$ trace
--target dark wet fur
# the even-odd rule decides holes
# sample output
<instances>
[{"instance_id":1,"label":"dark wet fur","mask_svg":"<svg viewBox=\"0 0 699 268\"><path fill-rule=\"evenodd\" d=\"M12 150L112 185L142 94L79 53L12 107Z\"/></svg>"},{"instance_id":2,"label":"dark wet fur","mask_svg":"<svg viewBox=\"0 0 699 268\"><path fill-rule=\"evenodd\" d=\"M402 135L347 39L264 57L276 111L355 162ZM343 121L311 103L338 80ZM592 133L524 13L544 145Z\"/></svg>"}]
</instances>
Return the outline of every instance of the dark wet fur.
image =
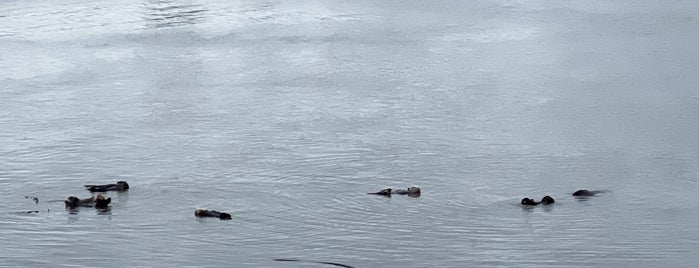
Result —
<instances>
[{"instance_id":1,"label":"dark wet fur","mask_svg":"<svg viewBox=\"0 0 699 268\"><path fill-rule=\"evenodd\" d=\"M534 200L526 197L521 200L521 204L523 205L530 206L535 206L541 204L548 205L553 204L556 202L555 201L552 197L548 196L546 196L542 198L541 202L537 202Z\"/></svg>"},{"instance_id":2,"label":"dark wet fur","mask_svg":"<svg viewBox=\"0 0 699 268\"><path fill-rule=\"evenodd\" d=\"M80 199L76 197L72 196L68 197L64 202L67 208L74 209L80 207L90 207L103 208L107 208L110 202L111 202L111 198L105 198L101 195L97 195L99 196L95 196L88 198L84 199Z\"/></svg>"},{"instance_id":3,"label":"dark wet fur","mask_svg":"<svg viewBox=\"0 0 699 268\"><path fill-rule=\"evenodd\" d=\"M231 220L232 218L230 214L228 213L211 210L210 210L199 209L195 210L195 216L200 217L214 217L218 218L222 220Z\"/></svg>"},{"instance_id":4,"label":"dark wet fur","mask_svg":"<svg viewBox=\"0 0 699 268\"><path fill-rule=\"evenodd\" d=\"M586 197L593 196L597 194L609 192L605 190L596 190L590 191L585 189L581 189L573 193L572 195L578 197Z\"/></svg>"},{"instance_id":5,"label":"dark wet fur","mask_svg":"<svg viewBox=\"0 0 699 268\"><path fill-rule=\"evenodd\" d=\"M375 193L367 193L370 194L381 195L386 196L390 196L392 194L392 190L391 188L387 188Z\"/></svg>"},{"instance_id":6,"label":"dark wet fur","mask_svg":"<svg viewBox=\"0 0 699 268\"><path fill-rule=\"evenodd\" d=\"M292 262L305 262L323 264L333 265L335 266L347 268L353 268L355 267L339 263L322 261L311 261L295 259L274 259L275 261Z\"/></svg>"},{"instance_id":7,"label":"dark wet fur","mask_svg":"<svg viewBox=\"0 0 699 268\"><path fill-rule=\"evenodd\" d=\"M89 191L94 192L118 191L124 191L129 189L129 184L125 181L119 181L115 184L95 185L84 185Z\"/></svg>"},{"instance_id":8,"label":"dark wet fur","mask_svg":"<svg viewBox=\"0 0 699 268\"><path fill-rule=\"evenodd\" d=\"M414 193L407 191L409 190L401 189L395 190L395 191L390 188L389 188L373 193L368 193L366 194L380 195L384 196L389 197L393 194L406 195L410 196L411 197L418 197L422 194L420 192Z\"/></svg>"}]
</instances>

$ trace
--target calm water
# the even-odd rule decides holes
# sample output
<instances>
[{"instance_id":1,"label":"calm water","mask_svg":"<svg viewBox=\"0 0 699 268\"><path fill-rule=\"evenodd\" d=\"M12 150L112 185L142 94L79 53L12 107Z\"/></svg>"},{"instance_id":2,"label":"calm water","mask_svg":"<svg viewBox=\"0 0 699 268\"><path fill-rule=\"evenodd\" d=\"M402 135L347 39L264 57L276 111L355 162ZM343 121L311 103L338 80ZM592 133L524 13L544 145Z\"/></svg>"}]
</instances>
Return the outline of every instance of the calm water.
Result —
<instances>
[{"instance_id":1,"label":"calm water","mask_svg":"<svg viewBox=\"0 0 699 268\"><path fill-rule=\"evenodd\" d=\"M699 89L699 6L696 1L554 1L444 1L436 3L421 1L210 1L9 1L0 2L0 196L0 266L147 267L333 267L327 264L276 262L275 257L334 262L360 267L694 267L699 259L699 208L696 197L699 174ZM131 184L130 192L108 194L113 200L109 212L86 208L72 214L64 210L62 200L71 195L89 197L83 183L111 183L123 178ZM421 198L368 196L364 193L388 187L402 188L415 184L424 189ZM234 220L196 219L192 213L198 206L230 212ZM521 208L518 201L525 196L537 198L552 194L558 201L553 207ZM580 188L611 190L610 194L575 201L569 194ZM35 205L26 195L37 195L41 201ZM27 210L39 210L39 214L15 214Z\"/></svg>"}]
</instances>

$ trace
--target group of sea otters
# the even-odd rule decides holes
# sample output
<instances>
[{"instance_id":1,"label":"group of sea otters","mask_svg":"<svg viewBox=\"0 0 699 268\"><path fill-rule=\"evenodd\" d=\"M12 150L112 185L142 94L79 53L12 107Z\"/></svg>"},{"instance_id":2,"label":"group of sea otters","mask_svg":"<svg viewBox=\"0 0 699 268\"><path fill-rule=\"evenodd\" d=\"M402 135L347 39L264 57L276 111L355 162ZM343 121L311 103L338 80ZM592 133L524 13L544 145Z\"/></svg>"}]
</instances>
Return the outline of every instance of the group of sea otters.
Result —
<instances>
[{"instance_id":1,"label":"group of sea otters","mask_svg":"<svg viewBox=\"0 0 699 268\"><path fill-rule=\"evenodd\" d=\"M101 194L98 195L83 199L73 196L68 197L64 202L67 209L75 209L79 207L92 207L100 209L108 208L112 198L108 198ZM412 197L419 197L421 194L421 189L416 186L411 186L406 189L396 189L388 188L368 194L379 195L389 197L394 194L405 195ZM124 191L129 190L129 184L125 181L119 181L115 184L95 185L83 185L91 192ZM195 210L194 215L197 217L211 217L218 218L222 220L231 220L231 214L214 210L200 209ZM549 205L556 203L552 197L547 195L538 202L527 197L523 198L520 203L524 206L535 206L540 204ZM598 194L608 192L604 190L594 190L592 191L583 189L575 192L571 195L577 197L589 197ZM31 196L26 197L31 198L38 204L38 198ZM27 213L37 213L38 211L24 212Z\"/></svg>"},{"instance_id":2,"label":"group of sea otters","mask_svg":"<svg viewBox=\"0 0 699 268\"><path fill-rule=\"evenodd\" d=\"M537 202L534 200L526 197L521 200L521 204L527 206L535 206L541 204L548 205L553 204L556 202L555 201L552 197L547 195L542 198L540 202ZM582 189L573 193L572 196L579 197L588 197L593 196L597 194L606 192L608 191L602 190L594 190L592 191L584 189Z\"/></svg>"},{"instance_id":3,"label":"group of sea otters","mask_svg":"<svg viewBox=\"0 0 699 268\"><path fill-rule=\"evenodd\" d=\"M93 207L102 209L107 208L111 201L111 198L106 198L101 194L89 198L81 199L74 196L70 196L64 201L66 208L73 209L80 207ZM125 181L119 181L115 184L95 185L83 185L91 192L123 191L129 190L129 184ZM230 220L232 216L228 213L212 210L200 209L196 209L194 213L196 217L214 217L223 220ZM36 202L38 202L37 198Z\"/></svg>"}]
</instances>

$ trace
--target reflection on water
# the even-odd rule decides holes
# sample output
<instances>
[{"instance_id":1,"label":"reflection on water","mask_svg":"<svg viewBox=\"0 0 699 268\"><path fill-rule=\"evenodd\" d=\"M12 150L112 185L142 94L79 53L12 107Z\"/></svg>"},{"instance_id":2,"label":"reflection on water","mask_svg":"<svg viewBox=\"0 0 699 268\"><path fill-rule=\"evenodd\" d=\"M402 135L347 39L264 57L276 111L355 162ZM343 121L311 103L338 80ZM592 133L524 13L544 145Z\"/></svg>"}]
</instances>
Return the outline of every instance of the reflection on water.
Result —
<instances>
[{"instance_id":1,"label":"reflection on water","mask_svg":"<svg viewBox=\"0 0 699 268\"><path fill-rule=\"evenodd\" d=\"M204 21L208 10L199 4L192 3L192 1L164 0L148 0L143 6L145 9L143 18L146 22L146 26L149 28L161 28L196 24Z\"/></svg>"}]
</instances>

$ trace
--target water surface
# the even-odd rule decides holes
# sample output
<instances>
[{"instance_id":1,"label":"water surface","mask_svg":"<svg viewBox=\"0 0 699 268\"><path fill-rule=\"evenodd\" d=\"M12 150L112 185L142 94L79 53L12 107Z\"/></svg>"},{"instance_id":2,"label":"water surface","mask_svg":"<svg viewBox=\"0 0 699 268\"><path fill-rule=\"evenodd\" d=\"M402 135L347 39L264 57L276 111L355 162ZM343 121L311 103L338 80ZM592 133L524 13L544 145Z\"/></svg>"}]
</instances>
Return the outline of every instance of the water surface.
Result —
<instances>
[{"instance_id":1,"label":"water surface","mask_svg":"<svg viewBox=\"0 0 699 268\"><path fill-rule=\"evenodd\" d=\"M699 115L698 67L699 6L693 1L593 2L447 1L426 4L421 1L301 1L287 2L273 1L114 1L7 1L0 3L0 193L5 199L0 205L0 266L155 267L332 267L327 264L273 261L279 258L334 262L359 267L692 267L699 259L699 208L696 201L699 154L696 119ZM62 200L71 195L89 197L82 184L112 183L121 178L132 184L128 192L107 194L114 200L109 211L84 208L72 214L64 210ZM367 196L385 187L402 188L418 184L424 191L420 198ZM201 207L231 212L234 220L195 219L193 211ZM552 207L521 208L519 200L526 196L538 199L547 194L558 200ZM580 188L611 190L608 194L584 200L573 199L569 194ZM35 205L26 195L37 195L41 201ZM34 209L39 214L15 214Z\"/></svg>"}]
</instances>

